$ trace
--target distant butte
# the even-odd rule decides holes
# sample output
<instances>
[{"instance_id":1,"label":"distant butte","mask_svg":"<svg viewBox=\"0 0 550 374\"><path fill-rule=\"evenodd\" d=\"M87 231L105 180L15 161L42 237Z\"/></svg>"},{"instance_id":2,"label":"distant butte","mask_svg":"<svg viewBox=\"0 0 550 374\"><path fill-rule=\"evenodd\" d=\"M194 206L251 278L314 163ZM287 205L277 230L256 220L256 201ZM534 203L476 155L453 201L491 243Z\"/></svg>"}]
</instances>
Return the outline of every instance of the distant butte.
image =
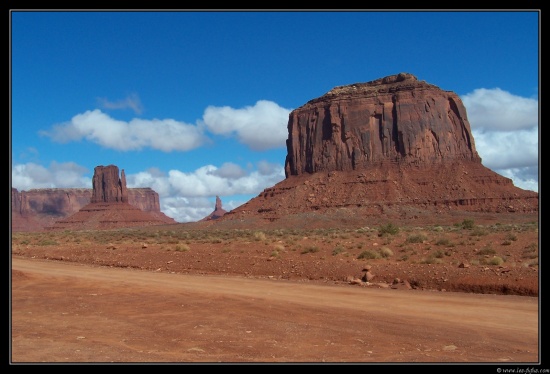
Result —
<instances>
[{"instance_id":1,"label":"distant butte","mask_svg":"<svg viewBox=\"0 0 550 374\"><path fill-rule=\"evenodd\" d=\"M272 187L267 188L256 197L223 216L218 221L253 219L274 222L294 216L298 223L313 215L329 218L365 220L369 217L374 223L386 219L412 219L423 217L437 221L437 215L454 212L513 213L538 213L539 193L514 187L511 179L504 177L483 166L476 149L465 107L457 94L419 80L413 74L401 73L367 82L335 87L324 95L308 102L289 113L287 148L285 167L286 179Z\"/></svg>"},{"instance_id":2,"label":"distant butte","mask_svg":"<svg viewBox=\"0 0 550 374\"><path fill-rule=\"evenodd\" d=\"M95 230L170 224L177 222L160 211L144 211L128 203L128 193L124 170L122 170L120 178L118 166L113 165L106 166L97 166L94 170L94 175L92 180L93 188L91 201L74 214L66 218L55 222L53 226L48 228L54 230Z\"/></svg>"}]
</instances>

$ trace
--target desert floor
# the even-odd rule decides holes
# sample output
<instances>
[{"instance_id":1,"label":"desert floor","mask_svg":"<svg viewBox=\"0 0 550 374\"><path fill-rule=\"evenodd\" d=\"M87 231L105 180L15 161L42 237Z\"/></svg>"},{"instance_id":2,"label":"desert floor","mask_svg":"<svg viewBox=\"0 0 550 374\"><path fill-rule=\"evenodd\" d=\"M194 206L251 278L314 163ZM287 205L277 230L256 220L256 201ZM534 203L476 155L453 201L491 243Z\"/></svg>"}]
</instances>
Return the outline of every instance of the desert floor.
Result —
<instances>
[{"instance_id":1,"label":"desert floor","mask_svg":"<svg viewBox=\"0 0 550 374\"><path fill-rule=\"evenodd\" d=\"M88 232L66 232L13 233L11 253L11 337L10 363L359 363L382 364L479 363L505 366L541 363L538 243L538 221L474 223L465 220L445 225L397 225L398 230L392 225L331 229L262 228L253 230L226 228L205 230L188 225Z\"/></svg>"}]
</instances>

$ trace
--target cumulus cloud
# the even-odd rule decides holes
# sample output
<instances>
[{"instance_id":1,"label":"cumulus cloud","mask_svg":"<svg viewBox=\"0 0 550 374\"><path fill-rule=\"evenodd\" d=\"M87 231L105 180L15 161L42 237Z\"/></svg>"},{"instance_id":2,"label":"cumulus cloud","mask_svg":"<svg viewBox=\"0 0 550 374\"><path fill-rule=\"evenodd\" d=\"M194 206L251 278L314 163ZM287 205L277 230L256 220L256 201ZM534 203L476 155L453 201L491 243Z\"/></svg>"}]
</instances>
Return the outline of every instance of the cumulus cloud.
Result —
<instances>
[{"instance_id":1,"label":"cumulus cloud","mask_svg":"<svg viewBox=\"0 0 550 374\"><path fill-rule=\"evenodd\" d=\"M246 171L238 165L230 162L225 162L221 167L214 170L208 171L213 175L217 176L221 178L230 179L237 179L246 176Z\"/></svg>"},{"instance_id":2,"label":"cumulus cloud","mask_svg":"<svg viewBox=\"0 0 550 374\"><path fill-rule=\"evenodd\" d=\"M461 97L467 111L470 122L478 131L486 131L505 132L519 130L527 130L538 126L538 100L530 98L526 98L514 95L498 88L490 89L481 88Z\"/></svg>"},{"instance_id":3,"label":"cumulus cloud","mask_svg":"<svg viewBox=\"0 0 550 374\"><path fill-rule=\"evenodd\" d=\"M206 108L202 120L198 120L196 124L190 124L170 119L147 119L135 118L129 121L117 120L98 109L90 110L76 115L68 122L53 125L50 130L41 131L40 135L49 137L53 142L64 143L85 140L106 148L123 151L141 150L147 148L164 152L179 151L189 151L210 142L204 131L215 135L234 136L243 144L256 151L285 147L288 134L287 128L289 109L285 109L270 101L261 100L254 105L239 109L235 109L227 106L221 107L210 106ZM137 95L114 104L102 98L102 106L109 108L123 108L127 106L140 111Z\"/></svg>"},{"instance_id":4,"label":"cumulus cloud","mask_svg":"<svg viewBox=\"0 0 550 374\"><path fill-rule=\"evenodd\" d=\"M12 169L12 187L16 188L20 191L27 191L31 189L46 188L91 188L91 179L83 175L87 172L87 169L72 162L60 163L52 162L48 168L34 163L30 163L15 165Z\"/></svg>"},{"instance_id":5,"label":"cumulus cloud","mask_svg":"<svg viewBox=\"0 0 550 374\"><path fill-rule=\"evenodd\" d=\"M501 169L518 168L538 165L538 128L532 128L530 129L507 132L497 131L485 132L474 129L472 131L477 149L484 165L492 169Z\"/></svg>"},{"instance_id":6,"label":"cumulus cloud","mask_svg":"<svg viewBox=\"0 0 550 374\"><path fill-rule=\"evenodd\" d=\"M481 88L461 97L466 108L477 151L481 158L483 165L504 176L511 178L516 186L525 189L538 191L539 137L539 121L538 100L514 95L498 88L492 89Z\"/></svg>"},{"instance_id":7,"label":"cumulus cloud","mask_svg":"<svg viewBox=\"0 0 550 374\"><path fill-rule=\"evenodd\" d=\"M236 136L239 141L256 151L282 147L286 146L286 140L288 136L287 123L288 125L288 117L291 110L283 108L273 102L264 100L260 100L253 106L248 106L240 109L236 109L226 106L222 107L208 106L203 115L203 124L211 133L221 135L232 136Z\"/></svg>"},{"instance_id":8,"label":"cumulus cloud","mask_svg":"<svg viewBox=\"0 0 550 374\"><path fill-rule=\"evenodd\" d=\"M255 169L248 171L233 163L225 163L221 166L207 165L190 172L183 172L179 170L170 170L167 174L154 169L133 174L126 174L127 185L129 188L150 187L159 194L162 212L180 222L196 221L205 217L213 211L215 205L207 199L217 196L222 197L240 195L256 196L266 188L274 185L284 179L284 166L260 161ZM232 199L223 202L224 209L231 210L247 201L242 201Z\"/></svg>"},{"instance_id":9,"label":"cumulus cloud","mask_svg":"<svg viewBox=\"0 0 550 374\"><path fill-rule=\"evenodd\" d=\"M113 102L110 101L106 98L98 98L97 100L100 105L104 108L109 109L129 109L133 110L137 114L142 114L143 108L139 96L134 93L126 97L125 99Z\"/></svg>"},{"instance_id":10,"label":"cumulus cloud","mask_svg":"<svg viewBox=\"0 0 550 374\"><path fill-rule=\"evenodd\" d=\"M100 145L104 147L123 151L140 150L144 148L150 148L166 152L177 151L188 151L203 145L207 140L201 130L196 126L169 119L160 120L156 119L151 120L133 119L129 122L117 120L96 109L75 116L68 122L56 125L49 131L41 131L41 135L49 137L55 142L64 143L75 141L86 140Z\"/></svg>"},{"instance_id":11,"label":"cumulus cloud","mask_svg":"<svg viewBox=\"0 0 550 374\"><path fill-rule=\"evenodd\" d=\"M168 174L168 180L171 186L179 195L188 196L214 196L216 195L257 194L265 188L270 186L284 179L284 168L281 166L271 174L262 174L256 170L236 178L232 176L228 178L216 172L220 169L212 165L206 165L190 173L182 172L178 170L171 170Z\"/></svg>"}]
</instances>

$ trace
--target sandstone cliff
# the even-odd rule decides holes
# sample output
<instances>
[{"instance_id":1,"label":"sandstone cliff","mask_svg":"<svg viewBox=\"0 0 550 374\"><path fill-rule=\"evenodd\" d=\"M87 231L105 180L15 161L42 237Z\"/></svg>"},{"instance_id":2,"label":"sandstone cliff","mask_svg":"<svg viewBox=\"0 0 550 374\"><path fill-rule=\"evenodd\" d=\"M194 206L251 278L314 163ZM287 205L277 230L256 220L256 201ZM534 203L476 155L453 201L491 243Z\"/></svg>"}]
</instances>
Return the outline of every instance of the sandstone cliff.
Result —
<instances>
[{"instance_id":1,"label":"sandstone cliff","mask_svg":"<svg viewBox=\"0 0 550 374\"><path fill-rule=\"evenodd\" d=\"M313 212L320 215L359 219L410 218L435 215L453 211L508 213L529 213L538 211L538 193L517 188L510 180L485 167L477 152L464 105L456 94L425 82L408 73L401 73L369 82L337 87L291 112L288 123L287 155L285 162L286 179L272 187L266 189L255 198L222 217L223 221L255 217L272 222L290 216Z\"/></svg>"},{"instance_id":2,"label":"sandstone cliff","mask_svg":"<svg viewBox=\"0 0 550 374\"><path fill-rule=\"evenodd\" d=\"M290 114L288 125L287 154L285 169L287 176L307 173L369 169L376 165L391 163L423 165L459 160L480 162L464 107L460 99L455 93L442 90L435 86L419 80L411 74L403 73L369 82L337 87L319 98L310 101Z\"/></svg>"}]
</instances>

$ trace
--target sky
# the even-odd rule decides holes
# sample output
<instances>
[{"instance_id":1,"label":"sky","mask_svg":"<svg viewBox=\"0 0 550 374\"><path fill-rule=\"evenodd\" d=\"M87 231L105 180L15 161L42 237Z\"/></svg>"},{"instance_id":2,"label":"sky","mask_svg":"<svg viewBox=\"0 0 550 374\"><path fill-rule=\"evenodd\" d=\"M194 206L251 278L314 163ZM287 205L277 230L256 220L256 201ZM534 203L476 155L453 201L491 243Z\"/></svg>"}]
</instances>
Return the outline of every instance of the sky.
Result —
<instances>
[{"instance_id":1,"label":"sky","mask_svg":"<svg viewBox=\"0 0 550 374\"><path fill-rule=\"evenodd\" d=\"M203 219L214 210L216 196L220 197L224 209L229 211L259 195L263 190L284 180L288 116L291 111L341 85L365 82L404 72L458 95L465 105L477 151L484 166L510 179L520 188L539 192L540 84L540 10L490 11L395 11L365 10L343 11L121 11L94 10L80 11L10 10L10 185L20 191L42 188L90 188L95 166L115 165L125 172L128 188L149 187L159 193L161 212L181 223Z\"/></svg>"}]
</instances>

